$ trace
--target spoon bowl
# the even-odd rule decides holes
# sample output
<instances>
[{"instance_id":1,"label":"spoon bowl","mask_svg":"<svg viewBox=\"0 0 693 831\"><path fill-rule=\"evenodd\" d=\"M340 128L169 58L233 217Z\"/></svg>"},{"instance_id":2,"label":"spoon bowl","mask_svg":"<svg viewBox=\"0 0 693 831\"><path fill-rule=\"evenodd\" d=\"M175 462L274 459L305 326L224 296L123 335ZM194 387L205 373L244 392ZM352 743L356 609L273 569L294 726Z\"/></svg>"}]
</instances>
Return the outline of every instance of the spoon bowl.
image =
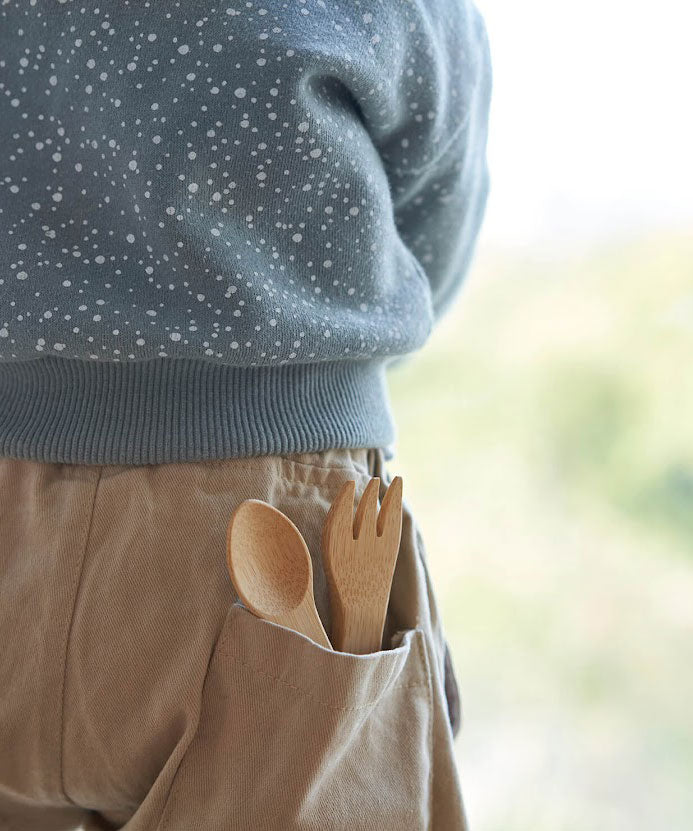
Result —
<instances>
[{"instance_id":1,"label":"spoon bowl","mask_svg":"<svg viewBox=\"0 0 693 831\"><path fill-rule=\"evenodd\" d=\"M273 506L261 500L249 499L241 502L234 511L227 526L227 566L236 591L246 607L256 615L300 632L326 648L332 648L318 615L314 600L312 563L309 550L299 530L287 516Z\"/></svg>"}]
</instances>

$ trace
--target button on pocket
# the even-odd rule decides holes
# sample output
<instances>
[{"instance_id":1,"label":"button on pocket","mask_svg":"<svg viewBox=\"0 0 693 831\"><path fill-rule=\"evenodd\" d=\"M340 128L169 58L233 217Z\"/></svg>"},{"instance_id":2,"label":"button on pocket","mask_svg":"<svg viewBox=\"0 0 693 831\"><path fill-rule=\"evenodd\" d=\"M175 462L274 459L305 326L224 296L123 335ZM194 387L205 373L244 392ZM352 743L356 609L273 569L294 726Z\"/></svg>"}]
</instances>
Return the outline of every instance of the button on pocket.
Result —
<instances>
[{"instance_id":1,"label":"button on pocket","mask_svg":"<svg viewBox=\"0 0 693 831\"><path fill-rule=\"evenodd\" d=\"M400 630L389 637L389 649L364 655L330 651L295 631L253 615L237 602L230 608L211 660L203 694L200 722L175 779L164 817L177 817L186 799L205 806L204 827L210 829L250 828L265 831L299 829L368 829L413 831L429 828L431 790L432 694L428 653L424 631L419 628ZM177 827L164 821L162 828Z\"/></svg>"}]
</instances>

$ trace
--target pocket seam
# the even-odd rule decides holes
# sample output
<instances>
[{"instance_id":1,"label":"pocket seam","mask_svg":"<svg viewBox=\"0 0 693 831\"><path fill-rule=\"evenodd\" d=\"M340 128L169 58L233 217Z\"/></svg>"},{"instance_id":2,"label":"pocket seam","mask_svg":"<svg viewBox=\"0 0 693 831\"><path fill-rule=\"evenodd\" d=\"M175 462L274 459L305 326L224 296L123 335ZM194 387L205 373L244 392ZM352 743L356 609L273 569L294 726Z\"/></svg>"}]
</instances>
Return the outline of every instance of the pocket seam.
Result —
<instances>
[{"instance_id":1,"label":"pocket seam","mask_svg":"<svg viewBox=\"0 0 693 831\"><path fill-rule=\"evenodd\" d=\"M323 701L318 698L309 691L270 674L249 663L243 661L229 652L220 651L219 655L224 655L236 663L247 668L257 675L261 676L295 690L310 698L317 704L328 709L340 711L352 711L364 709L375 706L384 695L395 689L408 689L425 687L429 686L428 664L424 659L427 681L422 683L393 685L385 688L376 699L365 704L348 707L343 707ZM420 638L416 638L420 648L421 650Z\"/></svg>"},{"instance_id":2,"label":"pocket seam","mask_svg":"<svg viewBox=\"0 0 693 831\"><path fill-rule=\"evenodd\" d=\"M427 706L429 718L428 719L428 751L431 758L431 762L429 766L428 787L429 802L427 808L429 820L428 830L432 829L433 808L433 778L434 768L433 759L435 758L434 749L434 721L435 717L430 662L430 657L428 654L428 644L422 644L421 641L425 641L425 634L419 640L419 646L424 664L427 678Z\"/></svg>"}]
</instances>

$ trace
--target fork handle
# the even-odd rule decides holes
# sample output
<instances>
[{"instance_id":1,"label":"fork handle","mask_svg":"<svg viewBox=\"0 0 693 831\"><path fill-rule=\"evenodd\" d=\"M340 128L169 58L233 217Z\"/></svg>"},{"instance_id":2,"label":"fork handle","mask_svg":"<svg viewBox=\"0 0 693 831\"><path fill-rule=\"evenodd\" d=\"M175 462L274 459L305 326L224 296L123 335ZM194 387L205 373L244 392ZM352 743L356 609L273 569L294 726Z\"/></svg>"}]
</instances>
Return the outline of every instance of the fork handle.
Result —
<instances>
[{"instance_id":1,"label":"fork handle","mask_svg":"<svg viewBox=\"0 0 693 831\"><path fill-rule=\"evenodd\" d=\"M379 604L367 603L350 604L346 606L338 602L333 608L332 622L333 628L331 639L334 650L356 654L368 654L382 650L382 639L388 605L387 601L382 609Z\"/></svg>"}]
</instances>

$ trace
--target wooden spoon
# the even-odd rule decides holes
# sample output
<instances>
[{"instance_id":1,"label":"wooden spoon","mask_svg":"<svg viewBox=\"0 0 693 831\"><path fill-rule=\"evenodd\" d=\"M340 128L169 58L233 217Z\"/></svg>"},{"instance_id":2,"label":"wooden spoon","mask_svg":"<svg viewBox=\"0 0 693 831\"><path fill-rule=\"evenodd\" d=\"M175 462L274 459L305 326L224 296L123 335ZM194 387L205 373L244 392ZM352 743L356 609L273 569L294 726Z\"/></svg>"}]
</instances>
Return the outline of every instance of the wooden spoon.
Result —
<instances>
[{"instance_id":1,"label":"wooden spoon","mask_svg":"<svg viewBox=\"0 0 693 831\"><path fill-rule=\"evenodd\" d=\"M237 592L246 607L257 616L298 631L327 649L333 649L317 612L314 600L312 563L309 551L299 530L287 516L268 503L255 499L244 500L234 511L227 526L227 563L229 572Z\"/></svg>"},{"instance_id":2,"label":"wooden spoon","mask_svg":"<svg viewBox=\"0 0 693 831\"><path fill-rule=\"evenodd\" d=\"M402 517L402 477L396 476L387 488L376 522L377 503L380 481L379 477L371 478L360 500L354 520L353 511L355 480L346 481L335 499L327 515L322 534L322 553L330 596L333 629L331 634L333 645L336 650L360 654L367 654L381 649L392 579L400 545Z\"/></svg>"}]
</instances>

